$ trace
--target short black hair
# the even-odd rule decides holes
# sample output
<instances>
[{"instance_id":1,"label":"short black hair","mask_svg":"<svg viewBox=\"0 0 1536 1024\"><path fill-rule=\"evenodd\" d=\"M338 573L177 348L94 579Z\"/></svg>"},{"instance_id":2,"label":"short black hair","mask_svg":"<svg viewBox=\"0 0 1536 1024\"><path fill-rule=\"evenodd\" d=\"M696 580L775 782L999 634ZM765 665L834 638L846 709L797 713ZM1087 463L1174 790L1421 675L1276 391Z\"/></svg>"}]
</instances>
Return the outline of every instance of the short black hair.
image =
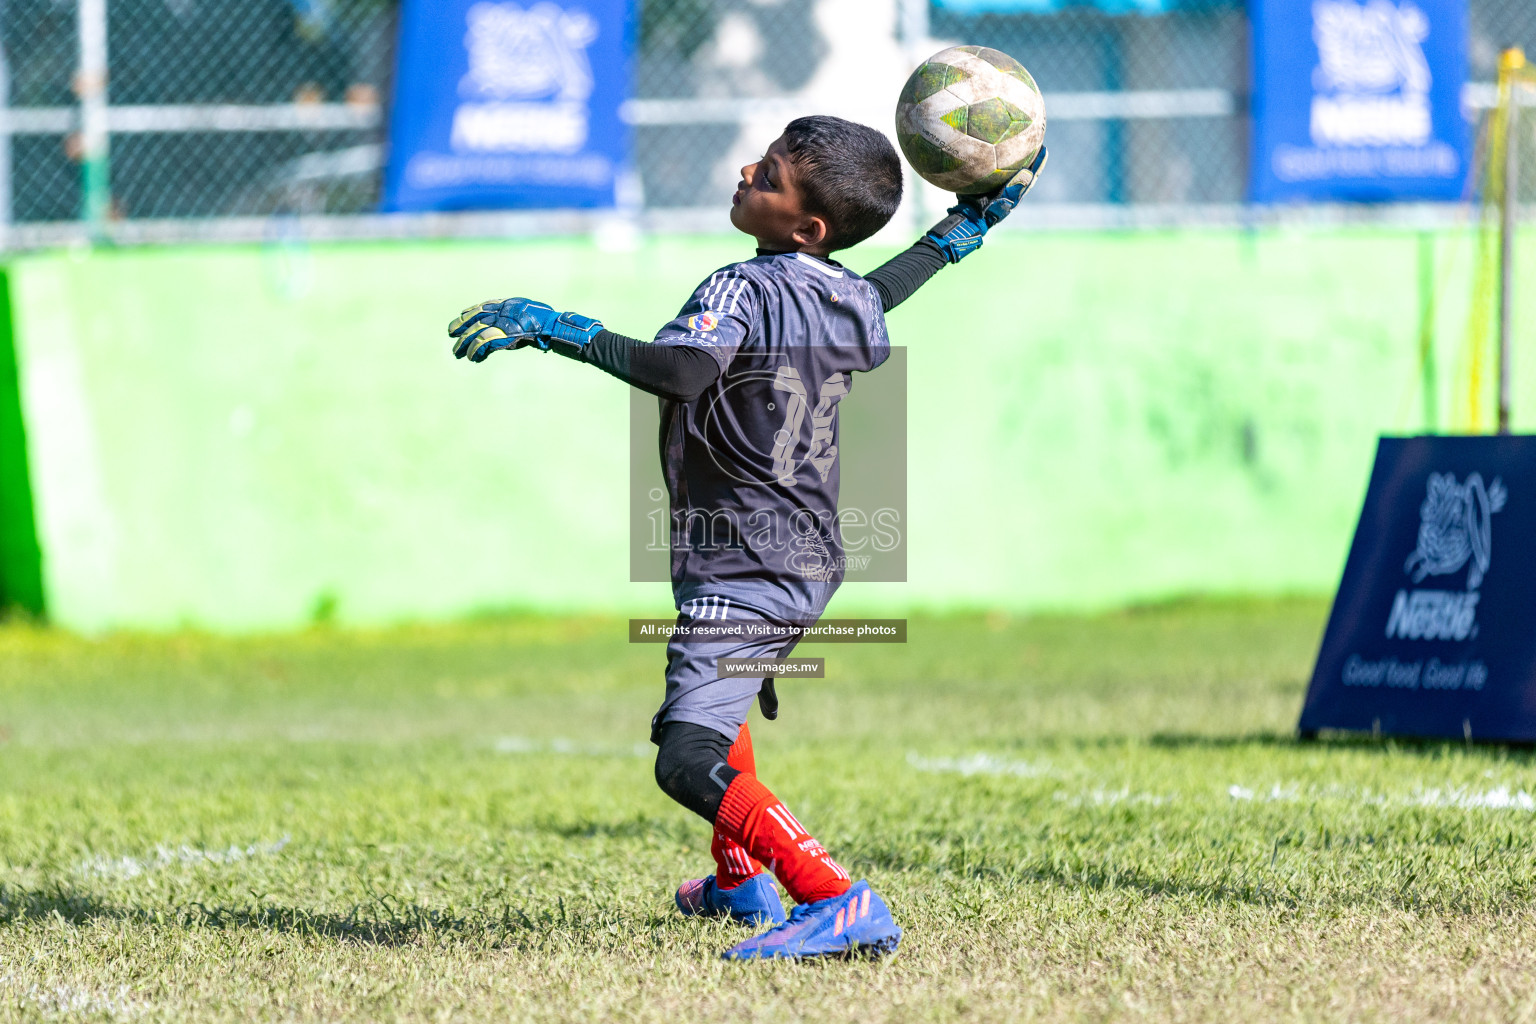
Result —
<instances>
[{"instance_id":1,"label":"short black hair","mask_svg":"<svg viewBox=\"0 0 1536 1024\"><path fill-rule=\"evenodd\" d=\"M846 249L870 237L890 220L900 204L903 188L901 164L893 146L884 134L872 128L832 116L817 115L798 118L790 122L783 134L807 212L826 218L829 225L828 250Z\"/></svg>"}]
</instances>

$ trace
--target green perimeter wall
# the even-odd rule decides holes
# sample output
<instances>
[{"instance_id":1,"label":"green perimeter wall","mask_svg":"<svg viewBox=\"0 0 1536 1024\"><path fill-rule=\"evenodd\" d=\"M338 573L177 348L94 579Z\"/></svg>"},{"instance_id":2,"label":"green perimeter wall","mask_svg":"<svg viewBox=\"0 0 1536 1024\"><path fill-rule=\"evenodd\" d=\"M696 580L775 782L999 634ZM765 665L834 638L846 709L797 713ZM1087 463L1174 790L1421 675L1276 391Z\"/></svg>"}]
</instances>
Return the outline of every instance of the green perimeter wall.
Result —
<instances>
[{"instance_id":1,"label":"green perimeter wall","mask_svg":"<svg viewBox=\"0 0 1536 1024\"><path fill-rule=\"evenodd\" d=\"M17 608L30 615L40 615L44 609L43 582L41 576L41 557L34 520L13 335L9 285L4 272L0 270L0 613Z\"/></svg>"},{"instance_id":2,"label":"green perimeter wall","mask_svg":"<svg viewBox=\"0 0 1536 1024\"><path fill-rule=\"evenodd\" d=\"M500 355L480 367L450 359L443 326L464 305L517 293L602 317L613 329L647 337L712 269L750 254L736 238L655 238L631 252L604 252L586 239L150 250L32 255L9 264L16 379L7 384L7 344L0 347L0 578L12 603L45 603L53 621L79 629L194 626L232 630L280 628L327 616L357 622L443 617L496 608L657 612L670 604L664 586L626 582L627 400L623 385L587 367L530 352ZM845 587L839 610L1098 607L1188 593L1327 592L1341 569L1378 433L1420 430L1417 234L1382 230L1006 235L937 279L890 317L892 340L910 347L910 583ZM1441 408L1451 411L1471 275L1466 236L1439 239ZM1516 394L1527 425L1536 402L1536 367L1521 359ZM889 251L865 246L847 259L856 268L874 267ZM1520 352L1531 352L1533 315L1524 316ZM1525 237L1520 259L1536 268L1536 239ZM1536 312L1528 283L1521 308Z\"/></svg>"}]
</instances>

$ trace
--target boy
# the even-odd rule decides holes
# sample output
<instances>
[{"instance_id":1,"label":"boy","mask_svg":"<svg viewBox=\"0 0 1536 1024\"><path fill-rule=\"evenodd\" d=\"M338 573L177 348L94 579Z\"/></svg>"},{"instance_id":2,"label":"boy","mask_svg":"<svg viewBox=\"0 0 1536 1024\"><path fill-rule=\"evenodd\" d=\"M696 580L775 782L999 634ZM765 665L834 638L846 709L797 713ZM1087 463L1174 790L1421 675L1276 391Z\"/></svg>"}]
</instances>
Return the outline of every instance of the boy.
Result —
<instances>
[{"instance_id":1,"label":"boy","mask_svg":"<svg viewBox=\"0 0 1536 1024\"><path fill-rule=\"evenodd\" d=\"M829 257L875 234L896 211L902 192L901 164L886 137L872 129L833 117L804 117L791 122L759 162L743 167L730 214L731 224L757 240L758 256L713 273L651 344L613 334L596 320L519 298L471 307L450 324L455 356L479 362L495 351L533 346L588 363L661 398L661 457L672 509L672 573L679 626L668 648L666 696L652 723L657 782L668 795L712 824L716 874L682 884L674 898L683 915L722 916L772 928L725 951L725 959L802 958L894 951L902 934L882 900L863 880L855 883L757 777L746 715L755 698L768 720L777 716L772 679L720 678L719 658L783 658L795 644L792 628L817 621L842 578L842 547L836 524L838 483L836 402L851 388L851 374L879 367L890 351L883 316L941 268L966 256L1031 187L1047 154L993 196L966 198L914 246L862 279ZM770 871L798 904L786 919Z\"/></svg>"}]
</instances>

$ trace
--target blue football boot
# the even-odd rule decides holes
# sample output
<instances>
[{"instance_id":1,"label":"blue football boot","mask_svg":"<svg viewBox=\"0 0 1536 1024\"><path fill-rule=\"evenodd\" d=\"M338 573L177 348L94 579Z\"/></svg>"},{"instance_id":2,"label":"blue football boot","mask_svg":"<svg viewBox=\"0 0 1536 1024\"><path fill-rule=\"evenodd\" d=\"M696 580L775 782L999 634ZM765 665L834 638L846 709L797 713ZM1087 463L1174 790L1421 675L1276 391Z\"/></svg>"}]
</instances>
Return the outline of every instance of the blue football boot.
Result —
<instances>
[{"instance_id":1,"label":"blue football boot","mask_svg":"<svg viewBox=\"0 0 1536 1024\"><path fill-rule=\"evenodd\" d=\"M685 882L676 890L675 901L678 908L685 916L715 916L728 915L738 923L754 926L779 925L785 921L785 913L772 876L763 871L731 889L720 889L716 884L714 875Z\"/></svg>"},{"instance_id":2,"label":"blue football boot","mask_svg":"<svg viewBox=\"0 0 1536 1024\"><path fill-rule=\"evenodd\" d=\"M903 932L894 922L884 901L861 879L843 895L793 907L786 923L738 944L721 955L724 960L768 959L772 958L805 959L820 957L846 957L858 954L874 957L895 952Z\"/></svg>"}]
</instances>

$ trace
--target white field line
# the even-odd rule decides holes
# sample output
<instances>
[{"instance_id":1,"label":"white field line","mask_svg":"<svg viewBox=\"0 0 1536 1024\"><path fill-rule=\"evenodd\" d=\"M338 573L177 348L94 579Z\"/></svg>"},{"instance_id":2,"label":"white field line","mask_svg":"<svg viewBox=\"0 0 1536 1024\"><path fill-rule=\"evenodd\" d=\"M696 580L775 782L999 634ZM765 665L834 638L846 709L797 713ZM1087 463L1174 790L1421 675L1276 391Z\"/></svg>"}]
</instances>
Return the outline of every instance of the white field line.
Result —
<instances>
[{"instance_id":1,"label":"white field line","mask_svg":"<svg viewBox=\"0 0 1536 1024\"><path fill-rule=\"evenodd\" d=\"M1117 790L1095 789L1089 792L1073 795L1061 790L1054 794L1054 800L1074 807L1089 806L1110 806L1125 805L1160 806L1172 803L1176 800L1176 796L1135 792L1126 787Z\"/></svg>"},{"instance_id":2,"label":"white field line","mask_svg":"<svg viewBox=\"0 0 1536 1024\"><path fill-rule=\"evenodd\" d=\"M909 751L906 758L908 765L920 772L943 774L956 774L967 777L979 775L988 776L1007 776L1025 778L1054 777L1057 773L1046 764L1034 764L1024 761L1009 760L985 753L978 753L959 758L928 758Z\"/></svg>"},{"instance_id":3,"label":"white field line","mask_svg":"<svg viewBox=\"0 0 1536 1024\"><path fill-rule=\"evenodd\" d=\"M1473 792L1467 788L1454 788L1425 790L1418 795L1417 802L1420 806L1456 807L1472 809L1519 810L1530 812L1536 811L1536 798L1523 789L1512 793L1507 786L1480 792Z\"/></svg>"},{"instance_id":4,"label":"white field line","mask_svg":"<svg viewBox=\"0 0 1536 1024\"><path fill-rule=\"evenodd\" d=\"M105 1016L118 1020L130 1019L143 1015L148 1007L136 997L128 986L119 986L114 990L97 990L83 989L68 985L42 985L34 983L24 987L12 975L0 976L0 992L21 1009L31 1009L44 1018L92 1016L96 1017Z\"/></svg>"},{"instance_id":5,"label":"white field line","mask_svg":"<svg viewBox=\"0 0 1536 1024\"><path fill-rule=\"evenodd\" d=\"M1228 788L1228 794L1234 801L1287 802L1308 799L1319 801L1328 800L1358 803L1364 805L1441 807L1474 810L1519 810L1536 813L1536 798L1524 789L1513 791L1507 786L1478 791L1469 787L1453 786L1418 789L1408 795L1396 796L1333 787L1304 794L1293 784L1283 787L1277 784L1265 793L1235 784Z\"/></svg>"},{"instance_id":6,"label":"white field line","mask_svg":"<svg viewBox=\"0 0 1536 1024\"><path fill-rule=\"evenodd\" d=\"M1293 785L1283 786L1275 783L1268 792L1260 793L1242 786L1234 784L1228 787L1228 796L1234 800L1245 801L1258 800L1262 802L1285 802L1299 799L1298 789Z\"/></svg>"},{"instance_id":7,"label":"white field line","mask_svg":"<svg viewBox=\"0 0 1536 1024\"><path fill-rule=\"evenodd\" d=\"M1306 789L1293 782L1272 784L1267 788L1230 784L1225 792L1233 802L1341 802L1388 807L1439 807L1472 810L1500 810L1536 812L1536 798L1530 791L1501 786L1480 790L1465 786L1420 787L1407 794L1393 795L1339 786ZM983 752L959 757L925 757L910 751L905 758L910 768L927 773L971 776L1000 776L1022 778L1065 778L1063 773L1043 763L1014 760ZM1102 785L1080 793L1058 790L1053 798L1072 806L1165 805L1178 801L1178 795L1135 792L1126 787L1110 788Z\"/></svg>"},{"instance_id":8,"label":"white field line","mask_svg":"<svg viewBox=\"0 0 1536 1024\"><path fill-rule=\"evenodd\" d=\"M992 776L1023 778L1062 778L1064 774L1047 764L1005 759L991 754L979 753L957 758L928 758L909 751L906 759L909 766L922 773L955 774L963 777ZM1104 806L1127 805L1157 806L1174 802L1175 796L1136 792L1128 788L1108 789L1101 786L1090 791L1074 794L1061 789L1053 795L1054 799L1072 806Z\"/></svg>"},{"instance_id":9,"label":"white field line","mask_svg":"<svg viewBox=\"0 0 1536 1024\"><path fill-rule=\"evenodd\" d=\"M280 841L267 844L255 844L242 848L233 845L223 850L209 850L182 845L176 846L158 845L152 854L142 858L126 856L115 858L98 855L81 862L77 867L78 873L89 876L122 879L128 879L176 865L203 864L232 864L255 858L275 855L288 845L290 837L285 835Z\"/></svg>"},{"instance_id":10,"label":"white field line","mask_svg":"<svg viewBox=\"0 0 1536 1024\"><path fill-rule=\"evenodd\" d=\"M551 754L559 756L586 757L626 757L647 758L653 756L654 748L650 743L638 743L626 746L616 745L584 744L562 737L540 740L519 736L507 736L498 739L494 746L495 752L503 754Z\"/></svg>"}]
</instances>

